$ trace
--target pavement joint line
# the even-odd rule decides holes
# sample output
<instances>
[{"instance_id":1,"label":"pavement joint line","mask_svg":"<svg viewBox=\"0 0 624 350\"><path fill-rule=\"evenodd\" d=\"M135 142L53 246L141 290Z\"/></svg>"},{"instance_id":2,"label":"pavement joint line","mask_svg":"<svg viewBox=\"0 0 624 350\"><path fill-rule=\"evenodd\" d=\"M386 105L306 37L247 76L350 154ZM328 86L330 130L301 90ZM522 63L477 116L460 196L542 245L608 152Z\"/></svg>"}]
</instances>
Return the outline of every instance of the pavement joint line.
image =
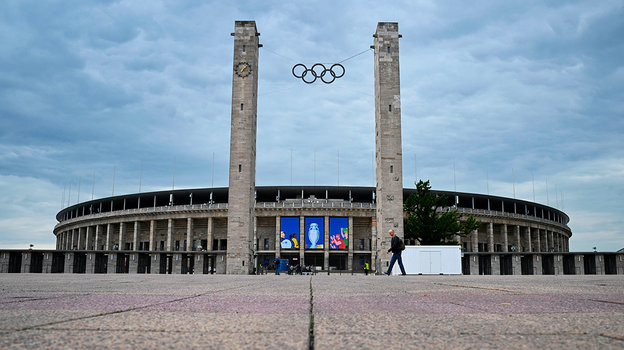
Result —
<instances>
[{"instance_id":1,"label":"pavement joint line","mask_svg":"<svg viewBox=\"0 0 624 350\"><path fill-rule=\"evenodd\" d=\"M46 300L57 299L67 297L86 296L91 295L91 293L88 293L84 294L69 294L56 296L46 297L31 297L33 298L26 297L27 299L14 300L10 301L4 301L0 302L0 304L9 304L26 302L35 301ZM23 298L25 297L21 297L19 298Z\"/></svg>"},{"instance_id":2,"label":"pavement joint line","mask_svg":"<svg viewBox=\"0 0 624 350\"><path fill-rule=\"evenodd\" d=\"M479 286L475 286L456 284L442 283L438 282L434 282L433 284L445 286L447 286L457 287L464 288L481 289L488 290L500 291L517 294L522 294L521 292L502 288L488 287Z\"/></svg>"},{"instance_id":3,"label":"pavement joint line","mask_svg":"<svg viewBox=\"0 0 624 350\"><path fill-rule=\"evenodd\" d=\"M127 309L118 310L91 315L79 317L72 318L64 320L45 323L21 328L14 330L18 332L35 329L39 329L41 327L50 326L69 322L76 321L93 318L128 312L143 309L150 307L167 304L190 299L230 290L234 290L239 289L250 286L250 284L245 284L247 285L243 285L231 288L227 288L219 290L215 290L199 294L188 296L167 301L150 304ZM85 295L91 295L90 293Z\"/></svg>"},{"instance_id":4,"label":"pavement joint line","mask_svg":"<svg viewBox=\"0 0 624 350\"><path fill-rule=\"evenodd\" d=\"M312 275L310 278L310 301L309 322L308 344L308 350L314 350L314 336L315 338L314 329L314 323L313 296Z\"/></svg>"},{"instance_id":5,"label":"pavement joint line","mask_svg":"<svg viewBox=\"0 0 624 350\"><path fill-rule=\"evenodd\" d=\"M620 341L624 341L624 336L607 333L600 333L599 335L604 337Z\"/></svg>"},{"instance_id":6,"label":"pavement joint line","mask_svg":"<svg viewBox=\"0 0 624 350\"><path fill-rule=\"evenodd\" d=\"M215 334L211 331L183 331L179 330L157 329L120 329L98 328L33 328L28 330L47 331L52 332L61 331L80 332L87 331L91 332L92 331L102 332L119 333L135 332L146 333L167 333L190 334ZM249 332L246 332L246 334L252 333L255 334L276 334L276 332L270 331L253 331ZM240 332L236 331L222 331L218 334L227 334L240 335ZM11 331L17 331L15 330L10 330L5 333L9 333ZM0 334L4 334L1 331Z\"/></svg>"},{"instance_id":7,"label":"pavement joint line","mask_svg":"<svg viewBox=\"0 0 624 350\"><path fill-rule=\"evenodd\" d=\"M624 305L624 303L620 302L610 301L606 300L592 299L588 299L588 300L596 302L607 303L611 304Z\"/></svg>"}]
</instances>

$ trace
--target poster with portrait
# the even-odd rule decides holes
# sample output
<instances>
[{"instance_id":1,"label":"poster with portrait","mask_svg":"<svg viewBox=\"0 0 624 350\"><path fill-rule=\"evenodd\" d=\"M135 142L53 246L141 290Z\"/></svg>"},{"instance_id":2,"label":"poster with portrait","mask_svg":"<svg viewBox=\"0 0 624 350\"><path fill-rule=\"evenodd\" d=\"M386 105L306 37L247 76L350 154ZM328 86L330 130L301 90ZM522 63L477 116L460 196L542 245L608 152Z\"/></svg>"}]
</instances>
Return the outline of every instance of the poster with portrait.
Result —
<instances>
[{"instance_id":1,"label":"poster with portrait","mask_svg":"<svg viewBox=\"0 0 624 350\"><path fill-rule=\"evenodd\" d=\"M348 249L349 239L348 222L348 218L330 217L329 222L329 235L330 249L335 250L344 250Z\"/></svg>"},{"instance_id":2,"label":"poster with portrait","mask_svg":"<svg viewBox=\"0 0 624 350\"><path fill-rule=\"evenodd\" d=\"M305 249L324 249L324 217L305 217Z\"/></svg>"},{"instance_id":3,"label":"poster with portrait","mask_svg":"<svg viewBox=\"0 0 624 350\"><path fill-rule=\"evenodd\" d=\"M280 245L281 249L299 249L299 217L280 217Z\"/></svg>"}]
</instances>

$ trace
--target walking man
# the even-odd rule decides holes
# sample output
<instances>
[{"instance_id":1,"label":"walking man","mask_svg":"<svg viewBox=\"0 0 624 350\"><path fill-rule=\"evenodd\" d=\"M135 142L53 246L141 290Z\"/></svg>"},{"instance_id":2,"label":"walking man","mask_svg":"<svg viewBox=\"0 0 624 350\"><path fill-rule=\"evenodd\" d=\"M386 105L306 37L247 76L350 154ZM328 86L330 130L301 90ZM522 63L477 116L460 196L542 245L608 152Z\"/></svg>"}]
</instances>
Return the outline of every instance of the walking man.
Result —
<instances>
[{"instance_id":1,"label":"walking man","mask_svg":"<svg viewBox=\"0 0 624 350\"><path fill-rule=\"evenodd\" d=\"M276 258L272 261L274 262L275 270L275 275L280 275L279 271L281 263L280 259L278 258Z\"/></svg>"},{"instance_id":2,"label":"walking man","mask_svg":"<svg viewBox=\"0 0 624 350\"><path fill-rule=\"evenodd\" d=\"M394 230L390 229L388 232L391 237L392 237L390 250L389 248L388 253L392 252L393 253L386 275L390 275L394 264L397 259L402 275L406 275L402 261L401 254L404 247L399 237L396 236Z\"/></svg>"}]
</instances>

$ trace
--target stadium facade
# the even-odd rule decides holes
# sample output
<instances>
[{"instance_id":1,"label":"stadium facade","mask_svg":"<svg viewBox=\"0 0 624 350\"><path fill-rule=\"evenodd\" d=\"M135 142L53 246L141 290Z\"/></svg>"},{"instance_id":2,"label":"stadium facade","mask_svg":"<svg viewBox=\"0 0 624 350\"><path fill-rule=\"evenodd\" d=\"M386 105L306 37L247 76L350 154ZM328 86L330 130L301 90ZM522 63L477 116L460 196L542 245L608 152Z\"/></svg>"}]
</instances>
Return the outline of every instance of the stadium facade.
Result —
<instances>
[{"instance_id":1,"label":"stadium facade","mask_svg":"<svg viewBox=\"0 0 624 350\"><path fill-rule=\"evenodd\" d=\"M54 231L57 237L57 251L99 252L100 256L119 256L122 261L106 261L129 269L130 264L137 264L136 271L157 273L189 270L226 273L230 248L249 247L252 268L260 269L261 264L266 267L276 257L289 259L291 263L317 266L323 270L362 271L365 261L378 270L386 265L380 257L387 256L386 232L378 230L377 217L376 189L372 187L279 186L275 187L256 187L253 199L253 217L250 240L232 241L230 233L229 188L206 188L131 194L99 199L78 204L64 209L56 215L59 222ZM464 220L471 214L484 224L468 236L460 237L464 252L501 253L567 252L571 232L567 225L569 217L560 210L536 203L502 197L458 192L433 191L447 196L449 205L441 210L457 209ZM406 197L416 189L403 189L402 195ZM130 261L134 253L141 257L141 262Z\"/></svg>"}]
</instances>

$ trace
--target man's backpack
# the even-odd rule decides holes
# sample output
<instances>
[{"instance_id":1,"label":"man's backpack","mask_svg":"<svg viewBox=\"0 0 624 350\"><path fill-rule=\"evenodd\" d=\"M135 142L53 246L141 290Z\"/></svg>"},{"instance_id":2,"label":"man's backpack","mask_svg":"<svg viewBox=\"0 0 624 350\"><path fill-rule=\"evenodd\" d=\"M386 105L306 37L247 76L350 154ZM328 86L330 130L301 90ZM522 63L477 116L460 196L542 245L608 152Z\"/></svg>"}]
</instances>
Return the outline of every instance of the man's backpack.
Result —
<instances>
[{"instance_id":1,"label":"man's backpack","mask_svg":"<svg viewBox=\"0 0 624 350\"><path fill-rule=\"evenodd\" d=\"M400 251L406 250L405 249L405 245L402 239L398 238L399 240L399 247Z\"/></svg>"}]
</instances>

